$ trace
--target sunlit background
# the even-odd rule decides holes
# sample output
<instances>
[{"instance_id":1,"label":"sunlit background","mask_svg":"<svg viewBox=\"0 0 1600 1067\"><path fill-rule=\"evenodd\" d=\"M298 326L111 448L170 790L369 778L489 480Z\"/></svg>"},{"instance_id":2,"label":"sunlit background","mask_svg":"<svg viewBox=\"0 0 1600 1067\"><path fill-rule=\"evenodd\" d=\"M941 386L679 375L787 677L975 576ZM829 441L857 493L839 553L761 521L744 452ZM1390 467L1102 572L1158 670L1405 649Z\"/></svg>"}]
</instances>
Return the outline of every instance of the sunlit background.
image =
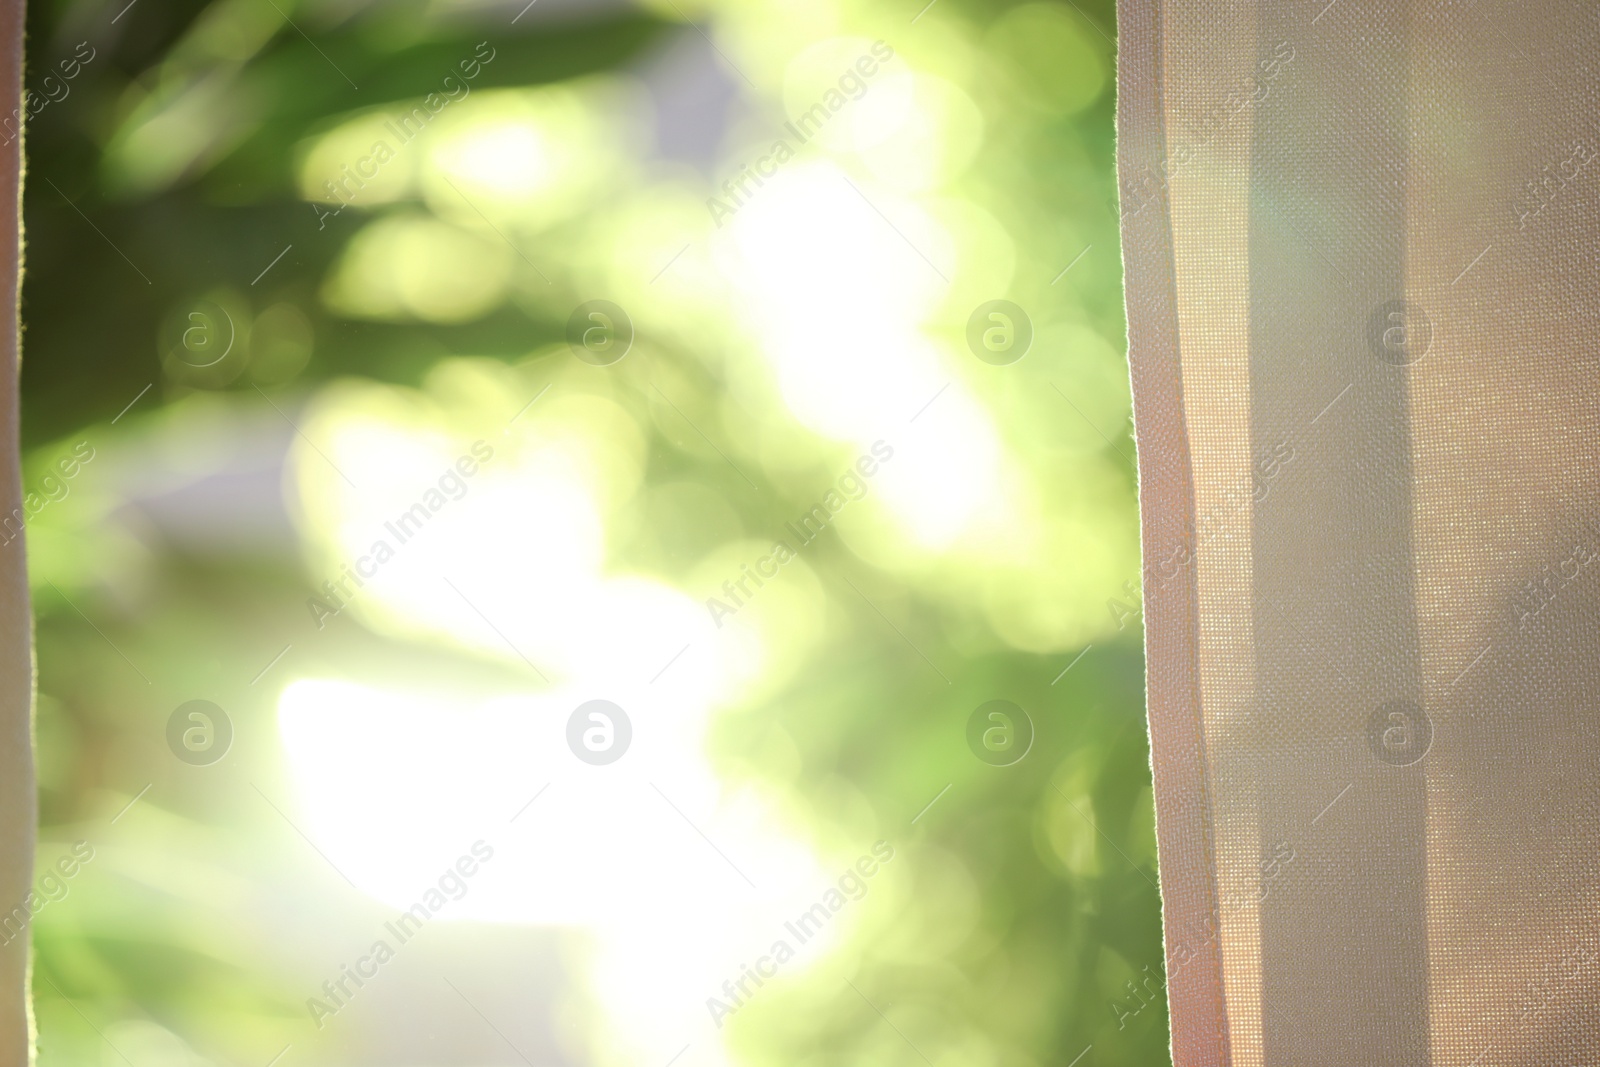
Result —
<instances>
[{"instance_id":1,"label":"sunlit background","mask_svg":"<svg viewBox=\"0 0 1600 1067\"><path fill-rule=\"evenodd\" d=\"M305 1065L1149 1065L1166 1061L1166 1024L1142 685L1137 519L1112 165L1114 22L1110 2L743 0L36 0L29 10L24 398L28 547L38 622L41 866L81 859L33 917L41 1064Z\"/></svg>"}]
</instances>

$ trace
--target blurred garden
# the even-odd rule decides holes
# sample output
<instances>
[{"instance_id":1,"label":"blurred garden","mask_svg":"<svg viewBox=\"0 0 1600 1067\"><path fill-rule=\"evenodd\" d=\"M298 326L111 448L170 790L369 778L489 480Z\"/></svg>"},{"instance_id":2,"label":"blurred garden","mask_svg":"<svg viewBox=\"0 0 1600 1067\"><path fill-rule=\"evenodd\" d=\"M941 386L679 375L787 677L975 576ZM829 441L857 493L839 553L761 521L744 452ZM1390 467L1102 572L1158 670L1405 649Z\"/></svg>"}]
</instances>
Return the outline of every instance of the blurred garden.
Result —
<instances>
[{"instance_id":1,"label":"blurred garden","mask_svg":"<svg viewBox=\"0 0 1600 1067\"><path fill-rule=\"evenodd\" d=\"M1113 170L1114 11L1109 0L985 4L967 0L35 0L28 17L23 392L26 539L37 618L42 905L31 919L41 1065L414 1065L1143 1067L1168 1061L1142 666L1138 529Z\"/></svg>"}]
</instances>

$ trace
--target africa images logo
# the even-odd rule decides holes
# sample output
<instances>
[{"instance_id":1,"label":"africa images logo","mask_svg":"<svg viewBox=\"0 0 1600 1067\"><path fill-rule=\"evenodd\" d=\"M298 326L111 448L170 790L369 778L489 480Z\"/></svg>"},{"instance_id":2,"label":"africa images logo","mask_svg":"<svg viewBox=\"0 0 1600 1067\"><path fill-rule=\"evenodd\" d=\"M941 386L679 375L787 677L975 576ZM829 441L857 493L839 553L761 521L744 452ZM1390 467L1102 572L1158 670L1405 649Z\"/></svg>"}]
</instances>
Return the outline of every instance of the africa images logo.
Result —
<instances>
[{"instance_id":1,"label":"africa images logo","mask_svg":"<svg viewBox=\"0 0 1600 1067\"><path fill-rule=\"evenodd\" d=\"M419 534L427 522L444 509L450 501L459 501L468 493L470 479L494 456L494 448L481 439L471 445L471 456L463 455L440 475L435 485L427 489L418 501L383 526L394 539L394 546L381 536L373 542L368 553L349 563L342 564L342 576L323 581L320 592L325 595L307 597L307 607L319 630L325 626L327 619L339 615L365 583L379 574L379 568L397 555L397 549Z\"/></svg>"},{"instance_id":2,"label":"africa images logo","mask_svg":"<svg viewBox=\"0 0 1600 1067\"><path fill-rule=\"evenodd\" d=\"M326 203L339 203L339 208L328 210L315 202L311 205L317 216L319 230L325 228L327 219L340 214L378 175L384 166L398 155L397 150L420 136L432 121L451 104L464 100L471 92L471 83L496 56L496 50L486 41L478 43L473 57L459 61L460 76L453 71L442 78L440 90L428 93L419 104L386 120L383 127L396 138L394 147L384 138L376 139L366 155L357 159L353 165L342 164L338 175L324 182L323 187L327 195Z\"/></svg>"},{"instance_id":3,"label":"africa images logo","mask_svg":"<svg viewBox=\"0 0 1600 1067\"><path fill-rule=\"evenodd\" d=\"M785 122L784 129L793 136L794 144L787 138L777 138L767 152L750 164L741 164L736 175L724 181L721 187L727 199L714 196L706 201L709 212L719 228L755 195L745 184L753 181L757 189L776 174L779 167L796 157L797 151L815 137L826 123L852 100L859 101L869 90L868 82L895 54L894 48L881 39L872 44L869 55L863 54L838 77L835 87L829 87L820 100L791 121Z\"/></svg>"},{"instance_id":4,"label":"africa images logo","mask_svg":"<svg viewBox=\"0 0 1600 1067\"><path fill-rule=\"evenodd\" d=\"M322 997L307 997L306 1008L319 1031L326 1025L325 1020L338 1014L368 982L378 977L383 966L432 919L444 910L449 903L463 899L469 892L472 878L494 857L494 848L481 838L470 846L470 855L464 854L442 872L434 884L425 889L420 898L396 919L384 923L384 931L394 938L394 945L384 936L375 940L368 952L357 959L353 965L341 963L337 976L324 981L321 988Z\"/></svg>"},{"instance_id":5,"label":"africa images logo","mask_svg":"<svg viewBox=\"0 0 1600 1067\"><path fill-rule=\"evenodd\" d=\"M750 564L741 564L741 575L723 582L723 598L707 597L706 605L712 621L720 630L724 619L737 613L768 580L776 578L781 567L797 557L800 550L815 541L849 503L861 500L867 495L869 480L895 455L893 447L881 440L872 443L870 455L863 454L839 476L820 501L807 510L797 521L785 523L785 532L794 536L794 545L783 539L775 540L772 551L756 560L753 569Z\"/></svg>"},{"instance_id":6,"label":"africa images logo","mask_svg":"<svg viewBox=\"0 0 1600 1067\"><path fill-rule=\"evenodd\" d=\"M793 920L784 923L784 930L795 940L792 946L787 938L775 939L768 953L757 958L754 967L741 964L739 977L724 982L721 991L725 999L709 996L705 1002L709 1013L718 1030L723 1027L725 1018L746 1006L767 981L776 977L781 967L797 956L796 946L803 946L816 937L849 902L862 900L868 892L870 880L895 857L895 850L886 840L872 844L870 856L864 855L844 871L832 886L823 893L821 898Z\"/></svg>"}]
</instances>

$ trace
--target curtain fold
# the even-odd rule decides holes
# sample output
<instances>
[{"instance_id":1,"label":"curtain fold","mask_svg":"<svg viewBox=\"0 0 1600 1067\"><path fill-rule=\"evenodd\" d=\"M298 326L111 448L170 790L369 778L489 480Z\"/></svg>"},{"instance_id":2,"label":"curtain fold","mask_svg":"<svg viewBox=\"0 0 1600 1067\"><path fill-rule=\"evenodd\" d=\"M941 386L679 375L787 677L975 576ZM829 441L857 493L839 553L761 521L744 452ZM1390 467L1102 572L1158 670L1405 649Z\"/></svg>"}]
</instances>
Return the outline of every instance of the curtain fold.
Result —
<instances>
[{"instance_id":1,"label":"curtain fold","mask_svg":"<svg viewBox=\"0 0 1600 1067\"><path fill-rule=\"evenodd\" d=\"M1336 0L1293 2L1119 0L1118 163L1143 527L1148 694L1175 1063L1314 1067L1589 1063L1600 1050L1600 939L1595 844L1600 838L1600 628L1600 486L1594 327L1600 311L1600 167L1595 167L1600 13L1586 5Z\"/></svg>"}]
</instances>

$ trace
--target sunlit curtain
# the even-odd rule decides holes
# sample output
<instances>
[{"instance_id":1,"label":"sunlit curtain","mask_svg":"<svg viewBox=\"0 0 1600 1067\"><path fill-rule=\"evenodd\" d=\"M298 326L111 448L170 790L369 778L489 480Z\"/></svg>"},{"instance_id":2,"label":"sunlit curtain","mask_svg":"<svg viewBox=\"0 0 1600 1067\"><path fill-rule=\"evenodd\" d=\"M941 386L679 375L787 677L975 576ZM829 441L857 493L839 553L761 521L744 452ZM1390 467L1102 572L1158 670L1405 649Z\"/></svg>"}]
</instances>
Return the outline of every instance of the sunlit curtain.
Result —
<instances>
[{"instance_id":1,"label":"sunlit curtain","mask_svg":"<svg viewBox=\"0 0 1600 1067\"><path fill-rule=\"evenodd\" d=\"M34 786L31 733L33 666L26 568L22 552L0 550L0 897L8 908L21 904L33 907L32 863L37 813ZM19 200L22 138L0 131L0 267L0 514L10 515L22 502L19 450L18 392ZM29 1063L29 1020L26 999L27 951L0 951L0 1065ZM21 102L23 0L0 0L0 83L9 89L0 95L0 118L18 115Z\"/></svg>"},{"instance_id":2,"label":"sunlit curtain","mask_svg":"<svg viewBox=\"0 0 1600 1067\"><path fill-rule=\"evenodd\" d=\"M1593 1063L1600 1050L1600 789L1600 628L1597 344L1600 169L1596 164L1600 13L1590 4L1373 0L1121 0L1119 174L1143 515L1149 702L1175 1063L1348 1067Z\"/></svg>"}]
</instances>

